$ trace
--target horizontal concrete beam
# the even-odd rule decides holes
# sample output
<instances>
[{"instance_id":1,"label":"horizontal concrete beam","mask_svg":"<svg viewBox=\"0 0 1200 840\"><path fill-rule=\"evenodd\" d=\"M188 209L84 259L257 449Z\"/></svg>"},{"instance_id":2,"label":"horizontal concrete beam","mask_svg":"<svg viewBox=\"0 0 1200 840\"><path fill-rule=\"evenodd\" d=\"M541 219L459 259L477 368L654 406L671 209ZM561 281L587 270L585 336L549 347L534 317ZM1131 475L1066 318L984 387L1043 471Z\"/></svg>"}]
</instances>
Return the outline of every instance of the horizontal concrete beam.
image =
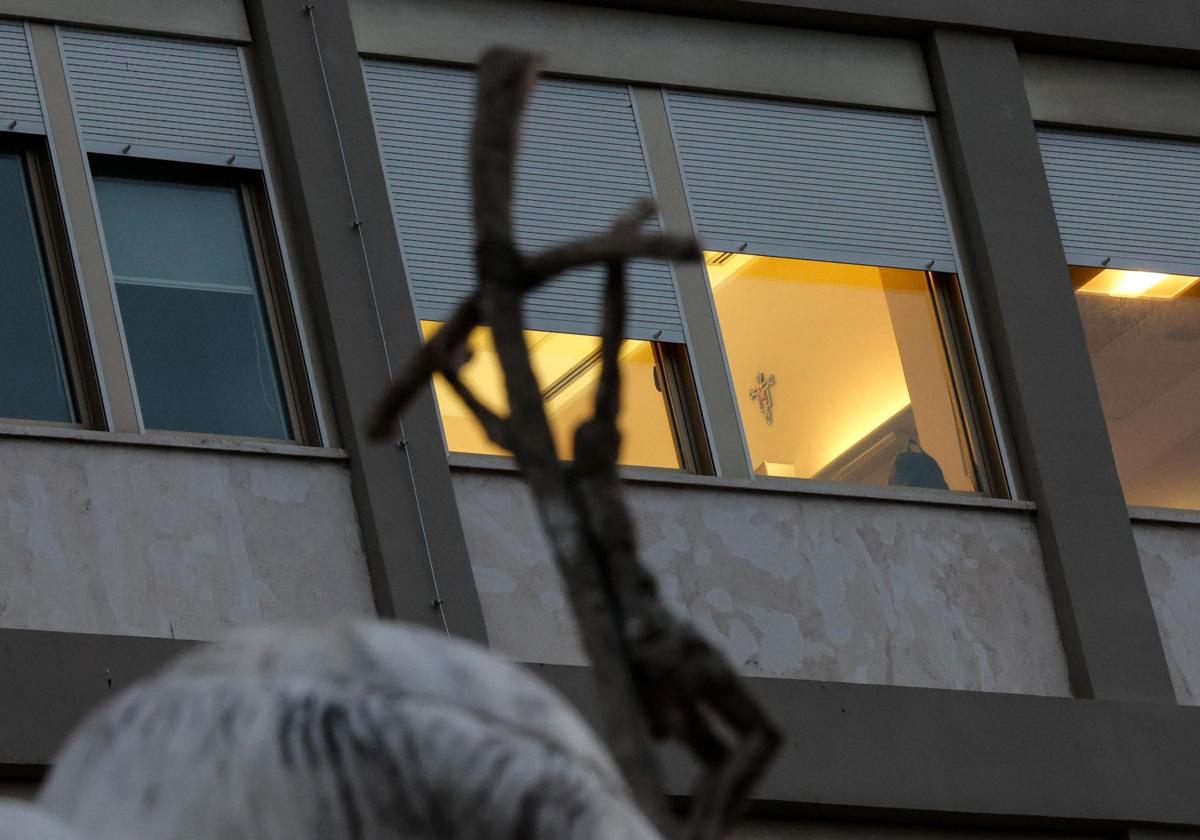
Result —
<instances>
[{"instance_id":1,"label":"horizontal concrete beam","mask_svg":"<svg viewBox=\"0 0 1200 840\"><path fill-rule=\"evenodd\" d=\"M0 629L0 777L37 774L52 758L67 735L89 711L130 684L156 670L194 642L157 638L13 629Z\"/></svg>"},{"instance_id":2,"label":"horizontal concrete beam","mask_svg":"<svg viewBox=\"0 0 1200 840\"><path fill-rule=\"evenodd\" d=\"M1035 122L1193 138L1200 137L1200 70L1052 55L1026 53L1019 57L1032 116Z\"/></svg>"},{"instance_id":3,"label":"horizontal concrete beam","mask_svg":"<svg viewBox=\"0 0 1200 840\"><path fill-rule=\"evenodd\" d=\"M358 50L374 56L474 64L490 45L498 43L535 51L543 57L546 72L675 87L693 88L926 112L934 109L919 43L911 41L595 8L538 0L354 0L350 4Z\"/></svg>"},{"instance_id":4,"label":"horizontal concrete beam","mask_svg":"<svg viewBox=\"0 0 1200 840\"><path fill-rule=\"evenodd\" d=\"M780 814L834 813L855 816L903 813L918 821L1001 822L1032 827L1054 825L1089 828L1137 823L1200 827L1200 750L1200 709L1155 703L1086 700L858 684L750 678L751 688L785 732L784 749L757 793L756 806ZM595 720L595 693L588 668L544 665L534 669ZM688 765L672 752L668 763L672 793L687 793Z\"/></svg>"},{"instance_id":5,"label":"horizontal concrete beam","mask_svg":"<svg viewBox=\"0 0 1200 840\"><path fill-rule=\"evenodd\" d=\"M206 0L202 3L191 0L0 0L0 15L60 24L107 28L177 36L240 42L250 42L250 33L241 0Z\"/></svg>"},{"instance_id":6,"label":"horizontal concrete beam","mask_svg":"<svg viewBox=\"0 0 1200 840\"><path fill-rule=\"evenodd\" d=\"M757 678L748 682L787 736L782 753L759 792L757 807L779 814L833 813L842 816L903 815L916 820L973 823L981 820L1085 828L1132 824L1200 827L1200 750L1200 709L1165 704L1088 700ZM37 777L69 732L91 708L192 645L187 641L5 629L0 631L0 778ZM543 665L532 667L594 720L596 709L589 668ZM683 794L691 774L686 762L671 752L669 762L672 792Z\"/></svg>"},{"instance_id":7,"label":"horizontal concrete beam","mask_svg":"<svg viewBox=\"0 0 1200 840\"><path fill-rule=\"evenodd\" d=\"M755 22L918 38L935 28L964 28L1009 34L1021 48L1060 51L1162 63L1197 64L1200 60L1200 19L1193 0L1144 0L1132 6L1128 0L1007 0L997 3L961 0L573 0L585 4Z\"/></svg>"}]
</instances>

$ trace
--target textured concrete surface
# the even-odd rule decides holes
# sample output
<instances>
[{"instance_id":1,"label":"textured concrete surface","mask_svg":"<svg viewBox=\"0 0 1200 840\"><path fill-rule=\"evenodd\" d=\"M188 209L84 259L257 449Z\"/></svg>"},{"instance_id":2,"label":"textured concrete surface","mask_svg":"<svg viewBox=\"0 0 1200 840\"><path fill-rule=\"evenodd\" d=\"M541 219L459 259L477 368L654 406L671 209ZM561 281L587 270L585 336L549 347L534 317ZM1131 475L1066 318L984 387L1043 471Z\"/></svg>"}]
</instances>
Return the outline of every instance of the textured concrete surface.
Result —
<instances>
[{"instance_id":1,"label":"textured concrete surface","mask_svg":"<svg viewBox=\"0 0 1200 840\"><path fill-rule=\"evenodd\" d=\"M1023 54L1019 56L1032 117L1036 122L1162 134L1172 134L1190 138L1200 135L1200 72L1192 68L1158 66L1057 55Z\"/></svg>"},{"instance_id":2,"label":"textured concrete surface","mask_svg":"<svg viewBox=\"0 0 1200 840\"><path fill-rule=\"evenodd\" d=\"M5 15L67 24L137 30L172 35L223 39L249 43L249 30L241 0L207 0L201 4L184 0L0 0L0 11Z\"/></svg>"},{"instance_id":3,"label":"textured concrete surface","mask_svg":"<svg viewBox=\"0 0 1200 840\"><path fill-rule=\"evenodd\" d=\"M261 620L309 620L345 614L375 614L345 462L334 460L0 437L0 627L209 639L236 625Z\"/></svg>"},{"instance_id":4,"label":"textured concrete surface","mask_svg":"<svg viewBox=\"0 0 1200 840\"><path fill-rule=\"evenodd\" d=\"M625 10L534 0L352 0L350 8L360 54L473 64L487 47L497 43L531 50L543 56L546 72L647 84L731 91L744 95L763 95L928 112L935 110L920 46L916 41Z\"/></svg>"},{"instance_id":5,"label":"textured concrete surface","mask_svg":"<svg viewBox=\"0 0 1200 840\"><path fill-rule=\"evenodd\" d=\"M1200 523L1179 523L1139 522L1134 524L1134 533L1178 701L1190 705L1200 705Z\"/></svg>"},{"instance_id":6,"label":"textured concrete surface","mask_svg":"<svg viewBox=\"0 0 1200 840\"><path fill-rule=\"evenodd\" d=\"M643 556L657 574L669 602L686 613L750 675L1068 696L1065 662L1030 513L707 487L629 484L629 498L639 524ZM513 473L455 470L454 480L490 639L499 651L525 661L575 664L583 661L560 585L524 487Z\"/></svg>"}]
</instances>

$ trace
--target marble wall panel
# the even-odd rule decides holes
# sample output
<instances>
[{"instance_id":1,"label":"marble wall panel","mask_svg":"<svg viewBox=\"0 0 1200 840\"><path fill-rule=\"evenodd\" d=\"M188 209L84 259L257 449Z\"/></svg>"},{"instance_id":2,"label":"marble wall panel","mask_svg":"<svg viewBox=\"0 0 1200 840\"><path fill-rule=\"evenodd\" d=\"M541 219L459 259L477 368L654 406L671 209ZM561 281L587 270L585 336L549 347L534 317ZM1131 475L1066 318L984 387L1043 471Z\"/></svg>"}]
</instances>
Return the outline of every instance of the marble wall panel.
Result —
<instances>
[{"instance_id":1,"label":"marble wall panel","mask_svg":"<svg viewBox=\"0 0 1200 840\"><path fill-rule=\"evenodd\" d=\"M0 618L0 627L206 639L218 637L228 628L253 621L317 620L339 615L375 614L346 462L340 460L189 449L113 445L42 439L4 438L0 440Z\"/></svg>"},{"instance_id":2,"label":"marble wall panel","mask_svg":"<svg viewBox=\"0 0 1200 840\"><path fill-rule=\"evenodd\" d=\"M1178 702L1190 705L1200 705L1200 523L1135 522L1134 534L1172 677Z\"/></svg>"},{"instance_id":3,"label":"marble wall panel","mask_svg":"<svg viewBox=\"0 0 1200 840\"><path fill-rule=\"evenodd\" d=\"M668 602L687 615L749 675L1069 696L1067 670L1030 511L896 502L875 499L656 483L629 483L629 499L638 521L643 557L657 575ZM577 665L583 658L556 571L552 565L527 492L514 473L459 468L453 477L490 638L495 648L520 660Z\"/></svg>"}]
</instances>

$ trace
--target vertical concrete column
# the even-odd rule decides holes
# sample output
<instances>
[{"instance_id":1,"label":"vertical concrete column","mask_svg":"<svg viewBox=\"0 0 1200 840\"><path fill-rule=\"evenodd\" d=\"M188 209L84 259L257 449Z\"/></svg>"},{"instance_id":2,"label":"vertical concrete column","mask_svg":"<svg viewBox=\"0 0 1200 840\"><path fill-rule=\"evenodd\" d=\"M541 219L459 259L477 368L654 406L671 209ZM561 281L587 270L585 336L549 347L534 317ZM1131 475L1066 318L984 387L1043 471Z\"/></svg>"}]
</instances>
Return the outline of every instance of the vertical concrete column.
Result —
<instances>
[{"instance_id":1,"label":"vertical concrete column","mask_svg":"<svg viewBox=\"0 0 1200 840\"><path fill-rule=\"evenodd\" d=\"M366 416L389 382L391 372L422 343L401 260L349 11L345 0L247 0L246 9L253 40L250 50L278 149L285 201L301 243L302 282L307 283L342 440L352 459L352 483L378 610L384 615L434 626L484 642L486 633L452 485L431 387L406 414L403 439L381 443L368 440L362 429Z\"/></svg>"},{"instance_id":2,"label":"vertical concrete column","mask_svg":"<svg viewBox=\"0 0 1200 840\"><path fill-rule=\"evenodd\" d=\"M949 167L960 201L973 276L977 279L1026 485L1038 507L1037 524L1074 690L1079 697L1174 702L1173 689L1121 489L1057 227L1015 48L1008 37L939 29L929 40L930 74L946 147Z\"/></svg>"}]
</instances>

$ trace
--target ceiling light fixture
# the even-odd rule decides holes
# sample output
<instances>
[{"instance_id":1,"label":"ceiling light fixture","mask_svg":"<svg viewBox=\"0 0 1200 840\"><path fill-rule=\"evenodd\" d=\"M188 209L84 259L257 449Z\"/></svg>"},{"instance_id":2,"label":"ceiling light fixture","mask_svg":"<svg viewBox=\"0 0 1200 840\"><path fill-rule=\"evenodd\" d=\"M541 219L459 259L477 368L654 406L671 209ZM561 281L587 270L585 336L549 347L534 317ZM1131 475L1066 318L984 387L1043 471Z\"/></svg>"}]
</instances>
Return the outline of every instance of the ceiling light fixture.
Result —
<instances>
[{"instance_id":1,"label":"ceiling light fixture","mask_svg":"<svg viewBox=\"0 0 1200 840\"><path fill-rule=\"evenodd\" d=\"M1080 293L1103 294L1115 297L1161 299L1171 299L1177 297L1197 282L1200 277L1150 272L1113 269L1104 269L1078 289Z\"/></svg>"}]
</instances>

